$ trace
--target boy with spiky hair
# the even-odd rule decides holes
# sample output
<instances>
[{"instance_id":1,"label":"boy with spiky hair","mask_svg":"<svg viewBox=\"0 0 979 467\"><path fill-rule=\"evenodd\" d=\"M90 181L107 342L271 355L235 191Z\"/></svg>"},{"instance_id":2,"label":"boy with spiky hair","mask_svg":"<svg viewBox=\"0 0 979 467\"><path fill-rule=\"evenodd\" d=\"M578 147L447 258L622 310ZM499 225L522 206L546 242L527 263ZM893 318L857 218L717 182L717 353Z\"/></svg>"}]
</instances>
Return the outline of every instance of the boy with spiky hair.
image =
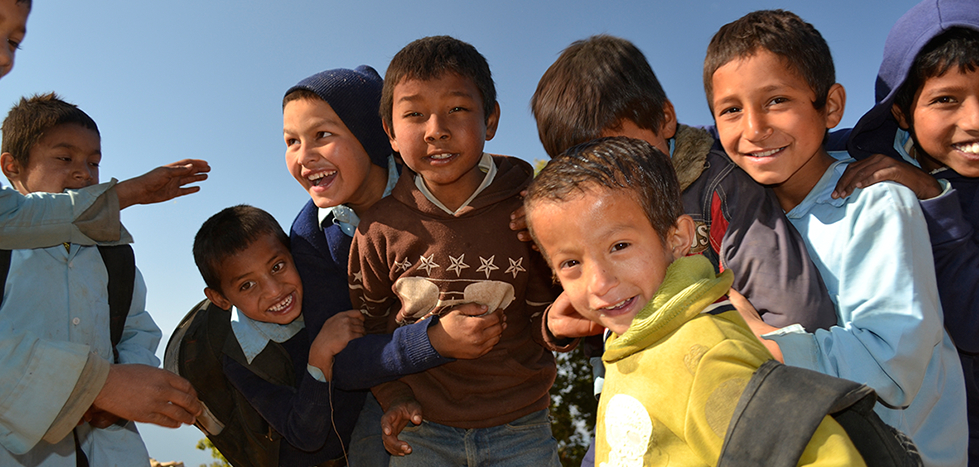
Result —
<instances>
[{"instance_id":1,"label":"boy with spiky hair","mask_svg":"<svg viewBox=\"0 0 979 467\"><path fill-rule=\"evenodd\" d=\"M846 153L828 153L823 146L827 130L839 124L845 105L845 90L835 80L832 57L828 45L816 29L792 13L780 10L755 11L721 28L710 41L704 67L704 86L721 141L729 156L757 182L771 186L791 222L803 236L837 308L837 326L809 332L797 326L776 328L745 312L753 331L789 364L864 383L876 391L880 401L875 410L884 422L909 435L920 451L925 466L960 466L965 463L967 438L964 380L952 341L944 330L927 227L913 191L890 182L855 190L843 199L831 197L850 159Z\"/></svg>"},{"instance_id":2,"label":"boy with spiky hair","mask_svg":"<svg viewBox=\"0 0 979 467\"><path fill-rule=\"evenodd\" d=\"M477 359L451 362L372 389L382 407L404 423L409 418L422 424L401 434L411 449L386 437L392 465L461 465L471 456L488 465L558 465L557 447L548 422L549 389L557 372L552 354L541 346L541 312L556 294L541 256L508 229L511 212L521 205L520 193L533 177L532 167L519 159L483 153L484 143L495 135L500 113L490 70L485 58L471 45L447 36L426 37L410 43L391 59L381 97L381 117L391 145L407 165L391 195L377 202L362 219L351 248L350 287L352 303L367 315L367 332L389 332L401 325L439 317L457 306L477 303L488 313L507 318L500 341L487 353ZM418 404L425 419L411 417L417 413Z\"/></svg>"},{"instance_id":3,"label":"boy with spiky hair","mask_svg":"<svg viewBox=\"0 0 979 467\"><path fill-rule=\"evenodd\" d=\"M785 218L770 191L754 182L727 157L707 131L679 124L673 107L643 53L627 40L604 34L575 42L566 48L541 78L531 101L540 139L552 159L571 146L603 136L626 136L643 139L670 156L680 181L685 209L697 225L697 237L689 252L705 254L718 271L731 270L735 277L733 287L757 308L765 321L780 326L799 323L809 330L828 327L835 322L835 312L801 239ZM558 337L567 337L560 330L552 329ZM550 311L549 319L557 317L554 309Z\"/></svg>"},{"instance_id":4,"label":"boy with spiky hair","mask_svg":"<svg viewBox=\"0 0 979 467\"><path fill-rule=\"evenodd\" d=\"M974 357L979 350L979 319L975 305L979 299L979 216L975 203L979 190L979 8L969 0L930 0L919 3L898 20L888 35L876 87L877 104L861 118L851 134L850 153L861 160L850 165L838 184L837 196L846 196L856 187L865 187L882 180L892 180L909 187L917 194L928 222L946 328L958 349L966 380L970 438L968 463L979 466L979 387L976 382L977 365Z\"/></svg>"},{"instance_id":5,"label":"boy with spiky hair","mask_svg":"<svg viewBox=\"0 0 979 467\"><path fill-rule=\"evenodd\" d=\"M717 465L730 420L746 382L757 368L772 358L725 296L734 278L730 270L718 275L703 255L686 255L695 236L693 218L683 213L679 185L668 157L642 140L616 137L596 140L573 147L545 167L530 186L525 202L529 229L574 307L584 316L611 331L603 358L607 367L605 385L599 405L595 465ZM799 464L862 466L863 461L841 426L825 415L799 459Z\"/></svg>"}]
</instances>

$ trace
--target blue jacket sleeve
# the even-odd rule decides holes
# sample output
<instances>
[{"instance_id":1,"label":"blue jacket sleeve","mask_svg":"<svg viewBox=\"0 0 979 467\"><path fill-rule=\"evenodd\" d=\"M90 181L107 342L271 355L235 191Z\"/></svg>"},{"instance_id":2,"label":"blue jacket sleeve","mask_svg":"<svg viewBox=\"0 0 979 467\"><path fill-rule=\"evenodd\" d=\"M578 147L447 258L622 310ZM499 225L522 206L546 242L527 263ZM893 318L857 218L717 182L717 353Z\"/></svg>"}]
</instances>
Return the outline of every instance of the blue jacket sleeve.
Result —
<instances>
[{"instance_id":1,"label":"blue jacket sleeve","mask_svg":"<svg viewBox=\"0 0 979 467\"><path fill-rule=\"evenodd\" d=\"M953 188L941 196L920 202L927 223L933 251L939 294L944 314L945 327L956 345L960 350L971 353L979 353L979 313L975 313L979 299L979 244L972 226L966 219L959 200L959 193Z\"/></svg>"},{"instance_id":2,"label":"blue jacket sleeve","mask_svg":"<svg viewBox=\"0 0 979 467\"><path fill-rule=\"evenodd\" d=\"M227 356L222 356L225 375L234 386L271 426L292 446L303 451L317 451L333 436L330 384L317 381L305 371L297 388L273 384L256 375L240 364ZM354 426L344 427L337 427L344 432L350 432Z\"/></svg>"},{"instance_id":3,"label":"blue jacket sleeve","mask_svg":"<svg viewBox=\"0 0 979 467\"><path fill-rule=\"evenodd\" d=\"M437 322L437 317L398 328L393 334L370 334L351 341L344 350L335 357L333 379L338 388L346 390L368 389L379 384L397 379L405 375L421 372L454 360L439 355L428 340L427 327Z\"/></svg>"}]
</instances>

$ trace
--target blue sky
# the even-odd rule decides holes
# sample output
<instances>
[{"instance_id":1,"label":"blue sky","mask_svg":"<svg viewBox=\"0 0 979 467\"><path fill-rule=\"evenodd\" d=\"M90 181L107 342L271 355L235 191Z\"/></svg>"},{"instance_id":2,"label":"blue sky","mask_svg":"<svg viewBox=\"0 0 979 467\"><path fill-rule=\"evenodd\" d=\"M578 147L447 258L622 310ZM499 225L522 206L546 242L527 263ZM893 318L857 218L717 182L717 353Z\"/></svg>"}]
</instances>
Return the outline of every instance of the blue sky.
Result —
<instances>
[{"instance_id":1,"label":"blue sky","mask_svg":"<svg viewBox=\"0 0 979 467\"><path fill-rule=\"evenodd\" d=\"M916 2L912 0L733 1L537 1L452 2L427 0L370 2L318 0L272 1L232 0L150 2L126 0L36 0L22 51L18 52L15 70L0 82L0 107L7 109L22 95L55 91L90 114L101 127L103 156L101 177L129 178L156 166L187 157L208 159L213 170L200 193L159 205L134 207L124 211L123 220L136 239L137 262L149 287L147 308L165 332L159 355L171 331L190 307L203 298L203 284L190 256L193 237L203 220L225 207L245 202L272 212L286 230L308 196L285 170L280 101L285 90L304 77L325 69L372 64L382 75L391 57L408 42L427 35L448 34L473 44L490 61L502 110L498 136L486 145L487 151L533 160L547 158L538 140L528 103L539 78L568 43L604 32L631 40L646 54L684 124L711 124L700 79L704 52L711 36L722 25L756 9L782 8L794 11L822 31L835 56L838 81L847 88L847 109L841 127L850 127L873 102L873 84L887 32L896 19ZM181 460L191 467L208 461L209 456L193 448L202 435L193 426L174 430L141 426L151 455L162 461Z\"/></svg>"}]
</instances>

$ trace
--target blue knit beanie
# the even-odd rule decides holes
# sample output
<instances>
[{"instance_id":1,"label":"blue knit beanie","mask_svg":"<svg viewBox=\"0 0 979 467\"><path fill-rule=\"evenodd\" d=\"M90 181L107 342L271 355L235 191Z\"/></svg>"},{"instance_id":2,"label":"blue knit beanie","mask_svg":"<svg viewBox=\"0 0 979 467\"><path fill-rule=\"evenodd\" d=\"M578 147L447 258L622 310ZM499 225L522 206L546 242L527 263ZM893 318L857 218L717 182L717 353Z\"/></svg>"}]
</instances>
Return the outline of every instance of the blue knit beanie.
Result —
<instances>
[{"instance_id":1,"label":"blue knit beanie","mask_svg":"<svg viewBox=\"0 0 979 467\"><path fill-rule=\"evenodd\" d=\"M388 164L388 156L393 153L388 138L383 129L379 113L379 109L383 80L371 66L362 65L353 70L340 68L317 73L302 80L287 91L285 95L301 89L311 91L328 103L361 144L369 156L373 164L386 168Z\"/></svg>"}]
</instances>

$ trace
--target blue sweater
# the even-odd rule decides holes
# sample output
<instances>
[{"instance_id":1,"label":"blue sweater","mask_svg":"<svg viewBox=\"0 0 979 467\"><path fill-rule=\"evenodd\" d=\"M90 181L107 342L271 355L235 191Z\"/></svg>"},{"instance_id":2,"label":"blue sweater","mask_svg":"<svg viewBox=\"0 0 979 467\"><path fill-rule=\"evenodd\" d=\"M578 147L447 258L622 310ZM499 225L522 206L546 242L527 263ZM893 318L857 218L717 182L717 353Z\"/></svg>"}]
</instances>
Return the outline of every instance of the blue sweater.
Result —
<instances>
[{"instance_id":1,"label":"blue sweater","mask_svg":"<svg viewBox=\"0 0 979 467\"><path fill-rule=\"evenodd\" d=\"M318 209L310 199L293 222L290 235L292 254L304 286L303 312L310 335L315 335L328 318L339 312L352 309L349 290L347 269L351 240L330 217L323 222L328 224L322 231L318 224ZM453 360L439 355L428 340L427 328L435 320L427 320L399 328L392 334L371 334L352 341L335 358L332 381L341 389L367 389L381 383L394 380L405 375L423 371ZM359 412L361 408L358 404L354 409Z\"/></svg>"}]
</instances>

